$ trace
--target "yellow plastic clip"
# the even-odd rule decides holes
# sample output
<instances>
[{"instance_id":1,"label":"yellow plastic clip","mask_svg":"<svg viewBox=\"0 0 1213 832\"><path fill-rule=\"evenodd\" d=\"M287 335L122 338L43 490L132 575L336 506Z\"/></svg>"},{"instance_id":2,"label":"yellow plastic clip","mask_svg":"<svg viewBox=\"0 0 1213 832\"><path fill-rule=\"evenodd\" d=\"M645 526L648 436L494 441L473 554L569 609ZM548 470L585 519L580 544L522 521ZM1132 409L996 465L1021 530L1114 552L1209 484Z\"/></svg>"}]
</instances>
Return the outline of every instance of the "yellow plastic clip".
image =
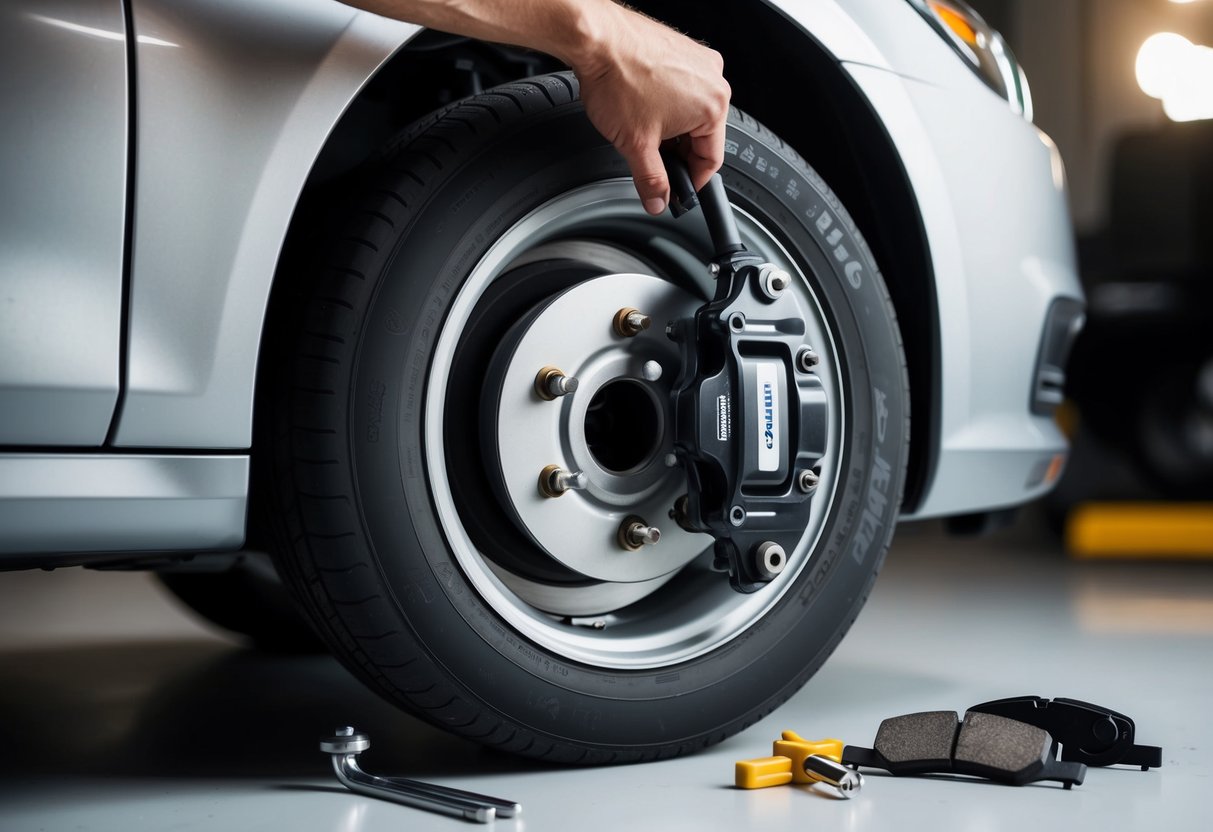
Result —
<instances>
[{"instance_id":1,"label":"yellow plastic clip","mask_svg":"<svg viewBox=\"0 0 1213 832\"><path fill-rule=\"evenodd\" d=\"M791 783L810 784L823 781L821 777L805 768L805 760L812 755L823 756L840 763L844 744L841 740L831 739L808 741L791 731L783 731L781 740L773 742L773 756L737 762L735 766L735 785L741 789L759 789Z\"/></svg>"}]
</instances>

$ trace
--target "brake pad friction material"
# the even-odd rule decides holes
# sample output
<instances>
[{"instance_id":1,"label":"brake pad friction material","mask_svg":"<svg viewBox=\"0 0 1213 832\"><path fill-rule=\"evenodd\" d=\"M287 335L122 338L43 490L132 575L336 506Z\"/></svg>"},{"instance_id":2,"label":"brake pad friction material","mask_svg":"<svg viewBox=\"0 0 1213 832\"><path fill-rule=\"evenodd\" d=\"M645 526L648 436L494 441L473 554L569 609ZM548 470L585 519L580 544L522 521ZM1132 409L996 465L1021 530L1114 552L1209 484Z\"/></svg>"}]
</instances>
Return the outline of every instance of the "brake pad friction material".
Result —
<instances>
[{"instance_id":1,"label":"brake pad friction material","mask_svg":"<svg viewBox=\"0 0 1213 832\"><path fill-rule=\"evenodd\" d=\"M1024 696L986 702L971 708L970 713L979 712L998 715L1034 725L1048 732L1062 747L1061 760L1082 763L1088 766L1104 766L1122 764L1139 766L1144 770L1161 765L1162 750L1159 746L1135 745L1135 726L1133 720L1125 715L1100 706L1072 699L1058 698L1051 701L1040 697Z\"/></svg>"},{"instance_id":2,"label":"brake pad friction material","mask_svg":"<svg viewBox=\"0 0 1213 832\"><path fill-rule=\"evenodd\" d=\"M988 770L995 773L990 775L991 779L999 779L997 772L1022 772L1035 765L1043 764L1050 758L1052 739L1046 731L1028 724L990 714L967 712L959 733L953 758L955 763Z\"/></svg>"},{"instance_id":3,"label":"brake pad friction material","mask_svg":"<svg viewBox=\"0 0 1213 832\"><path fill-rule=\"evenodd\" d=\"M956 711L937 711L911 714L884 720L879 727L873 748L891 763L906 764L947 764L951 758L959 724Z\"/></svg>"},{"instance_id":4,"label":"brake pad friction material","mask_svg":"<svg viewBox=\"0 0 1213 832\"><path fill-rule=\"evenodd\" d=\"M1060 762L1055 759L1057 745L1047 732L1037 727L1000 716L968 712L962 724L953 711L916 713L883 720L872 749L848 746L843 751L843 763L852 767L867 766L884 769L896 775L951 773L973 775L1014 785L1021 785L1042 780L1058 780L1067 788L1083 782L1086 768L1082 763Z\"/></svg>"}]
</instances>

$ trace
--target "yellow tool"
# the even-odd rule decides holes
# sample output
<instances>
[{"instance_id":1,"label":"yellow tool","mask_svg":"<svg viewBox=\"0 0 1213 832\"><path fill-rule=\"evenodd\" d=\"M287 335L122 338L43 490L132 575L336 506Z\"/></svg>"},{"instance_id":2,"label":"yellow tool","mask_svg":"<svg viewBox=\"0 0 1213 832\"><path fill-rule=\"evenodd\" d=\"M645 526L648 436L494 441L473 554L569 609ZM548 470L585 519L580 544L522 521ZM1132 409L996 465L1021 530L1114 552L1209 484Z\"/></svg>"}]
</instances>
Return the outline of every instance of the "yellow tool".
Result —
<instances>
[{"instance_id":1,"label":"yellow tool","mask_svg":"<svg viewBox=\"0 0 1213 832\"><path fill-rule=\"evenodd\" d=\"M781 740L773 742L773 756L737 762L735 766L735 785L741 789L759 789L791 783L804 784L825 783L836 788L841 796L848 798L864 784L862 775L841 765L844 743L836 739L808 741L791 731L783 731Z\"/></svg>"}]
</instances>

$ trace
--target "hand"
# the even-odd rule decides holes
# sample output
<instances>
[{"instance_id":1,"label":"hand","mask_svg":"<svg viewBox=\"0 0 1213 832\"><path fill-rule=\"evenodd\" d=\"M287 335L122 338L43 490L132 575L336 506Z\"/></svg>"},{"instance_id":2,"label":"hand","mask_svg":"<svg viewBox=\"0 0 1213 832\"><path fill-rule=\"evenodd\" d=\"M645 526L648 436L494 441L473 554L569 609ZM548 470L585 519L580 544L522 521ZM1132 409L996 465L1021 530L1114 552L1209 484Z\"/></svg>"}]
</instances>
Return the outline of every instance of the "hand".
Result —
<instances>
[{"instance_id":1,"label":"hand","mask_svg":"<svg viewBox=\"0 0 1213 832\"><path fill-rule=\"evenodd\" d=\"M590 120L628 161L637 191L648 214L660 215L669 203L670 187L658 149L661 141L685 135L689 140L680 143L680 151L685 153L691 178L698 192L723 163L725 128L731 91L722 74L723 62L720 54L643 15L612 5L615 13L596 41L600 46L572 66L581 84L581 96Z\"/></svg>"}]
</instances>

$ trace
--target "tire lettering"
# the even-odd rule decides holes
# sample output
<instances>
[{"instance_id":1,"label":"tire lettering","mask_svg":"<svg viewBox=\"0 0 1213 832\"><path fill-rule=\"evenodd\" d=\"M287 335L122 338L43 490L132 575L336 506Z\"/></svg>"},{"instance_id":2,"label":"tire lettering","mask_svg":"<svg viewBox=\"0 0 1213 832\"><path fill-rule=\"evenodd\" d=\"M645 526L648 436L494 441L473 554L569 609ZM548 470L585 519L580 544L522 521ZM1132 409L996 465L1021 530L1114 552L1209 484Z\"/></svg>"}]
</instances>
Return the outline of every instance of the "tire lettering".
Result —
<instances>
[{"instance_id":1,"label":"tire lettering","mask_svg":"<svg viewBox=\"0 0 1213 832\"><path fill-rule=\"evenodd\" d=\"M385 326L388 332L392 334L401 334L407 331L407 327L405 323L404 318L398 310L389 306L386 311L385 320Z\"/></svg>"},{"instance_id":2,"label":"tire lettering","mask_svg":"<svg viewBox=\"0 0 1213 832\"><path fill-rule=\"evenodd\" d=\"M385 384L377 380L373 380L370 384L367 396L368 416L366 436L368 442L375 443L379 441L382 421L382 408L387 388Z\"/></svg>"},{"instance_id":3,"label":"tire lettering","mask_svg":"<svg viewBox=\"0 0 1213 832\"><path fill-rule=\"evenodd\" d=\"M856 534L851 546L850 554L856 562L862 564L883 526L882 518L888 503L888 491L892 479L890 465L877 451L869 476L866 503L860 517Z\"/></svg>"},{"instance_id":4,"label":"tire lettering","mask_svg":"<svg viewBox=\"0 0 1213 832\"><path fill-rule=\"evenodd\" d=\"M848 248L840 242L844 239L844 231L840 228L829 230L834 224L832 216L823 209L815 222L815 226L820 233L825 236L824 243L833 250L833 254L836 260L843 264L844 271L848 284L854 289L859 289L862 284L862 276L863 266L858 260L854 259Z\"/></svg>"},{"instance_id":5,"label":"tire lettering","mask_svg":"<svg viewBox=\"0 0 1213 832\"><path fill-rule=\"evenodd\" d=\"M560 711L560 701L554 697L538 696L532 694L528 694L528 706L546 714L549 719L554 720L558 718Z\"/></svg>"},{"instance_id":6,"label":"tire lettering","mask_svg":"<svg viewBox=\"0 0 1213 832\"><path fill-rule=\"evenodd\" d=\"M875 423L877 439L878 443L883 445L886 437L888 417L889 413L887 405L886 394L878 388L873 387L873 391L875 404Z\"/></svg>"}]
</instances>

